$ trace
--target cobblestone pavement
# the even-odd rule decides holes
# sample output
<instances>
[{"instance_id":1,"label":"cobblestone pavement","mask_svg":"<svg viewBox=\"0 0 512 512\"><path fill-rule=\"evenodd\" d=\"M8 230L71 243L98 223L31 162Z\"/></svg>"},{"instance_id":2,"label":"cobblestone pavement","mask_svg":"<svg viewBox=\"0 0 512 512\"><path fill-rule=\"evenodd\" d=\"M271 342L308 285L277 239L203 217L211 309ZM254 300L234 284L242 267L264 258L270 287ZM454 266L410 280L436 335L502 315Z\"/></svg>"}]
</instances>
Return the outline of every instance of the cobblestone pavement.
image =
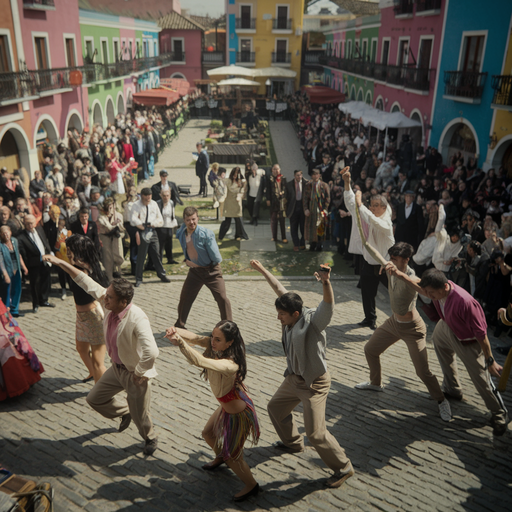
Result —
<instances>
[{"instance_id":1,"label":"cobblestone pavement","mask_svg":"<svg viewBox=\"0 0 512 512\"><path fill-rule=\"evenodd\" d=\"M323 481L329 473L311 446L300 455L279 455L269 446L277 439L266 412L266 405L280 383L285 366L272 295L266 282L256 279L227 279L227 290L233 305L234 318L239 324L247 345L249 371L247 382L258 411L262 433L259 446L246 449L247 459L264 491L256 498L239 506L243 510L451 510L510 510L512 467L510 459L510 433L501 438L493 438L486 409L462 367L461 374L466 400L452 405L455 420L446 424L438 417L437 406L415 374L404 344L400 341L382 356L385 393L367 393L354 390L354 385L368 378L363 346L372 332L355 325L364 315L355 281L333 281L336 299L335 315L328 329L328 360L333 383L327 406L327 425L354 463L356 475L338 490L324 490ZM70 299L20 319L20 324L46 369L41 381L23 396L0 403L1 440L0 462L14 472L38 480L50 481L57 491L56 511L235 510L229 496L241 487L231 470L221 469L211 475L199 468L212 456L201 436L202 427L217 406L207 384L199 379L199 370L189 365L178 350L162 338L164 330L175 322L181 281L164 284L152 279L136 290L135 301L148 313L160 351L157 367L159 375L153 382L152 413L159 437L159 448L153 457L145 458L141 455L142 443L133 425L126 432L117 434L117 421L106 420L90 409L84 400L92 385L79 381L87 374L74 349L74 307ZM218 320L217 307L208 290L203 289L194 305L188 328L206 334ZM301 294L307 306L315 306L321 298L321 287L315 280L284 281L286 287ZM390 311L385 294L378 294L379 324ZM428 348L432 370L439 376L440 370L431 344ZM296 418L302 432L303 425L300 413Z\"/></svg>"},{"instance_id":2,"label":"cobblestone pavement","mask_svg":"<svg viewBox=\"0 0 512 512\"><path fill-rule=\"evenodd\" d=\"M280 383L286 365L280 341L280 328L275 317L274 296L265 281L257 278L226 277L227 292L232 302L234 319L238 322L247 345L249 371L247 382L258 412L262 432L259 446L246 448L246 458L263 490L259 497L234 508L229 497L242 486L230 470L223 468L210 475L199 467L211 458L210 450L201 437L202 428L217 405L207 383L199 379L199 370L189 365L178 350L162 338L165 329L174 323L183 277L178 277L166 285L153 277L136 290L135 302L148 313L160 351L157 367L159 375L153 382L152 414L161 443L154 457L142 457L142 442L133 424L124 434L117 433L118 422L102 418L88 407L85 398L92 386L81 382L87 373L74 348L75 313L72 298L62 302L55 296L56 309L41 309L37 315L28 313L19 323L46 368L41 381L20 397L0 403L0 464L16 473L37 480L50 481L56 490L56 512L88 511L251 510L360 510L453 511L510 510L512 469L509 432L503 438L493 438L488 414L462 366L460 372L466 400L451 404L455 420L446 424L438 417L437 406L417 377L403 342L397 343L382 356L385 392L373 394L354 390L354 385L369 378L363 347L372 332L356 325L363 317L360 293L354 280L333 280L336 300L335 314L328 330L328 360L333 383L327 406L327 425L352 460L357 474L337 490L324 490L323 480L330 474L311 446L300 455L280 455L270 447L277 438L266 411L266 405ZM185 161L208 122L191 121L161 158L156 170L169 167L171 180L198 184L193 168L187 168ZM193 307L188 328L206 334L218 320L218 309L208 290L203 289ZM286 287L301 294L307 306L315 307L321 299L321 288L314 278L283 281ZM387 291L378 295L378 323L382 323L390 312ZM431 343L428 347L432 371L440 377L440 368ZM181 168L172 168L175 151L182 151ZM31 307L24 294L21 310L25 312ZM298 406L296 418L301 431L304 427ZM510 393L503 396L510 409ZM289 123L276 123L285 130ZM503 365L504 356L495 355Z\"/></svg>"}]
</instances>

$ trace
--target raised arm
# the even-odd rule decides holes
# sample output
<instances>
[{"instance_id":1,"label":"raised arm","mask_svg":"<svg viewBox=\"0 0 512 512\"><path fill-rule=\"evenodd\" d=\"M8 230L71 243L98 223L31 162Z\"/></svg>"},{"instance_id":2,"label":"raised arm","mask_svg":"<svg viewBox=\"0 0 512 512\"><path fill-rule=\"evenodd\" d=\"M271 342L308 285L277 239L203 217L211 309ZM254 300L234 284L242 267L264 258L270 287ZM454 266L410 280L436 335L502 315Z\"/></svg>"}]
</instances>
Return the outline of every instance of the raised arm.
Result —
<instances>
[{"instance_id":1,"label":"raised arm","mask_svg":"<svg viewBox=\"0 0 512 512\"><path fill-rule=\"evenodd\" d=\"M417 292L423 296L428 297L424 289L419 286L421 279L416 276L409 276L405 273L399 270L394 263L388 262L383 269L391 275L395 275L398 278L404 281L412 288Z\"/></svg>"},{"instance_id":2,"label":"raised arm","mask_svg":"<svg viewBox=\"0 0 512 512\"><path fill-rule=\"evenodd\" d=\"M198 345L205 348L209 346L210 342L210 336L200 336L185 329L176 327L175 329L176 333L180 335L187 343L194 345Z\"/></svg>"},{"instance_id":3,"label":"raised arm","mask_svg":"<svg viewBox=\"0 0 512 512\"><path fill-rule=\"evenodd\" d=\"M61 268L67 273L69 274L72 279L74 279L83 272L72 265L63 260L58 258L53 255L49 254L43 256L43 261L51 263L51 264Z\"/></svg>"},{"instance_id":4,"label":"raised arm","mask_svg":"<svg viewBox=\"0 0 512 512\"><path fill-rule=\"evenodd\" d=\"M265 278L278 297L280 297L287 292L287 291L277 278L270 273L258 260L251 260L250 263L252 268L256 270L262 274Z\"/></svg>"}]
</instances>

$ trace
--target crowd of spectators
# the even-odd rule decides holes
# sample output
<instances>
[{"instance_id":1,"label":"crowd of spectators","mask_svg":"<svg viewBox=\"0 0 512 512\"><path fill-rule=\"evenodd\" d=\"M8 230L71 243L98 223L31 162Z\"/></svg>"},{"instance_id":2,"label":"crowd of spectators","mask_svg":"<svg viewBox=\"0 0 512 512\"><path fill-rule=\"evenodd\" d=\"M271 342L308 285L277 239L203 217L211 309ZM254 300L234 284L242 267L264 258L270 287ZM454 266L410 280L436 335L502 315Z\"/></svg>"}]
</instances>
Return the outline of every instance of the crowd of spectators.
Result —
<instances>
[{"instance_id":1,"label":"crowd of spectators","mask_svg":"<svg viewBox=\"0 0 512 512\"><path fill-rule=\"evenodd\" d=\"M291 119L295 126L310 176L315 168L330 188L329 225L327 237L354 266L357 274L361 257L349 253L350 238L356 225L344 203L343 191L344 187L340 173L346 166L350 166L353 189L361 190L365 204L375 197L383 198L391 208L395 240L410 243L416 251L412 264L419 275L426 269L434 266L472 294L484 307L489 323L496 325L498 308L506 307L510 300L512 267L512 180L503 168L483 170L478 167L475 156L452 149L446 161L435 147L423 148L420 140L411 139L410 134L389 130L387 140L385 132L369 128L339 110L336 105L319 106L310 104L306 96L298 92L287 99ZM498 322L498 335L503 326Z\"/></svg>"},{"instance_id":2,"label":"crowd of spectators","mask_svg":"<svg viewBox=\"0 0 512 512\"><path fill-rule=\"evenodd\" d=\"M186 115L189 101L194 101L197 93L168 107L134 110L116 116L115 121L104 127L97 124L80 132L74 128L67 131L67 137L55 145L47 141L39 149L40 169L34 171L32 180L24 167L13 171L1 168L0 187L0 230L5 232L0 238L0 297L15 316L21 316L18 309L20 299L22 274L28 275L34 312L41 307L54 307L48 300L51 268L42 261L42 256L49 251L66 260L65 240L72 234L82 234L92 239L110 278L119 270L124 257L123 238L135 233L126 227L131 221L117 211L133 204L139 199L136 190L136 184L149 179L154 173L154 167L160 152L164 147L169 131L175 128L177 119ZM133 269L137 248L134 239L125 245L129 250ZM59 275L62 298L66 298L66 278L63 273Z\"/></svg>"}]
</instances>

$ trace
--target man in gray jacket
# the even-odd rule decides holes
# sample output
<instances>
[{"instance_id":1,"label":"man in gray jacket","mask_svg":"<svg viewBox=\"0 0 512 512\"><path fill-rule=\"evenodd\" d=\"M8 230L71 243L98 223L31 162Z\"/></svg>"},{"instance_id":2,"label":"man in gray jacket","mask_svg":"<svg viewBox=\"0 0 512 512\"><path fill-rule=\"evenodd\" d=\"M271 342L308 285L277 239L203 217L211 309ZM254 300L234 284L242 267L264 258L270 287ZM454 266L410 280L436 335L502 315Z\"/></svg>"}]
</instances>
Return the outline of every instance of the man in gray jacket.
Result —
<instances>
[{"instance_id":1,"label":"man in gray jacket","mask_svg":"<svg viewBox=\"0 0 512 512\"><path fill-rule=\"evenodd\" d=\"M296 453L304 451L304 437L299 434L293 418L293 410L302 401L304 414L304 423L307 437L324 462L335 473L325 482L328 487L337 488L354 474L352 464L335 438L327 430L325 422L326 401L330 388L331 380L326 361L326 336L325 329L330 322L334 309L334 296L330 280L330 267L325 267L315 274L316 279L322 282L323 299L316 309L303 307L302 299L295 293L286 291L282 284L256 260L251 260L251 266L263 275L278 297L275 304L282 327L282 342L287 362L287 368L284 374L285 379L268 404L268 412L275 429L281 440L274 444L275 448L290 453Z\"/></svg>"}]
</instances>

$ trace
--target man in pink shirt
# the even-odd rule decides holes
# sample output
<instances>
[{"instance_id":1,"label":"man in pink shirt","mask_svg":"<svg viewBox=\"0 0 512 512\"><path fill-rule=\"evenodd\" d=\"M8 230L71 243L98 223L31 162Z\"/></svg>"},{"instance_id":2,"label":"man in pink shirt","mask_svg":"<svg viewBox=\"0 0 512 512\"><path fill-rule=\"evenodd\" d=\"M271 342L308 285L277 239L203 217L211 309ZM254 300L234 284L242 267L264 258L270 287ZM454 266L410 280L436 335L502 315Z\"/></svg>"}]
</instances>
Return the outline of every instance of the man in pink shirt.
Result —
<instances>
[{"instance_id":1,"label":"man in pink shirt","mask_svg":"<svg viewBox=\"0 0 512 512\"><path fill-rule=\"evenodd\" d=\"M463 397L457 371L456 356L463 362L476 389L492 414L491 423L494 435L499 436L506 432L508 420L507 411L501 396L492 382L491 375L497 377L501 375L502 367L494 360L487 332L487 323L481 306L467 291L447 279L443 272L436 269L429 269L423 275L421 280L413 276L408 276L402 272L392 263L388 263L386 269L405 281L423 295L431 299L440 318L433 333L433 342L444 376L442 387L446 397L460 401Z\"/></svg>"}]
</instances>

